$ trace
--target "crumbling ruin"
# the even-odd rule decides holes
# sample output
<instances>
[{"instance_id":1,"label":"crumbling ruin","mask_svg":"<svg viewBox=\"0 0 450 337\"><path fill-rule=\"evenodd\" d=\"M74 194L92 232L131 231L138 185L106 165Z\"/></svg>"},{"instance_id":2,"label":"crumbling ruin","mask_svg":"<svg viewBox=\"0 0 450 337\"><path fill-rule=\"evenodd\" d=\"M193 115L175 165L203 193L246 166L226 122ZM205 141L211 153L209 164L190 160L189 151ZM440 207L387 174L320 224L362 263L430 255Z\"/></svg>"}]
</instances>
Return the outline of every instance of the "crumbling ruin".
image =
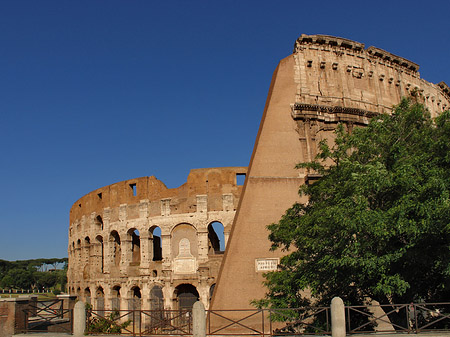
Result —
<instances>
[{"instance_id":1,"label":"crumbling ruin","mask_svg":"<svg viewBox=\"0 0 450 337\"><path fill-rule=\"evenodd\" d=\"M246 172L246 167L192 169L186 183L178 188L169 189L155 177L144 177L120 182L92 191L75 202L70 211L68 285L70 293L91 304L96 309L175 309L190 308L198 298L208 307L236 210ZM224 242L220 245L222 233Z\"/></svg>"}]
</instances>

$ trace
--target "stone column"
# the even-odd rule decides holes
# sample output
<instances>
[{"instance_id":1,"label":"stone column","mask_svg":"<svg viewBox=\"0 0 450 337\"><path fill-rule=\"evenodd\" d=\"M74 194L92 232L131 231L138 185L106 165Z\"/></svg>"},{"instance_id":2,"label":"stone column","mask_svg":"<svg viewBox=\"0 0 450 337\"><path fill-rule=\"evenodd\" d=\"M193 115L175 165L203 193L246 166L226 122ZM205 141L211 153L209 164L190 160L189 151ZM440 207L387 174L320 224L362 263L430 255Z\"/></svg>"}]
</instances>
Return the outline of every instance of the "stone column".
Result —
<instances>
[{"instance_id":1,"label":"stone column","mask_svg":"<svg viewBox=\"0 0 450 337\"><path fill-rule=\"evenodd\" d=\"M331 302L331 321L332 337L346 337L345 316L345 309L343 301L340 297L334 297Z\"/></svg>"},{"instance_id":2,"label":"stone column","mask_svg":"<svg viewBox=\"0 0 450 337\"><path fill-rule=\"evenodd\" d=\"M152 255L149 255L149 244L153 244L149 240L149 234L147 230L143 231L145 232L140 233L140 255L141 253L140 263L141 275L145 275L149 274L148 267L149 269L149 264L153 257Z\"/></svg>"},{"instance_id":3,"label":"stone column","mask_svg":"<svg viewBox=\"0 0 450 337\"><path fill-rule=\"evenodd\" d=\"M128 234L125 234L126 238L122 241L121 242L121 248L122 254L121 258L120 269L121 273L126 275L127 274L127 270L129 265L132 260L132 250L131 252L132 246L132 242Z\"/></svg>"},{"instance_id":4,"label":"stone column","mask_svg":"<svg viewBox=\"0 0 450 337\"><path fill-rule=\"evenodd\" d=\"M85 330L86 326L86 316L85 303L81 301L79 301L75 304L74 308L74 312L73 331L73 336L76 337L84 337Z\"/></svg>"},{"instance_id":5,"label":"stone column","mask_svg":"<svg viewBox=\"0 0 450 337\"><path fill-rule=\"evenodd\" d=\"M112 250L114 246L109 240L109 236L103 238L104 251L104 255L103 259L104 263L104 268L103 272L106 274L110 274L110 265L114 265L113 250Z\"/></svg>"},{"instance_id":6,"label":"stone column","mask_svg":"<svg viewBox=\"0 0 450 337\"><path fill-rule=\"evenodd\" d=\"M161 234L161 239L162 253L162 257L163 261L170 261L171 259L171 238L170 234Z\"/></svg>"},{"instance_id":7,"label":"stone column","mask_svg":"<svg viewBox=\"0 0 450 337\"><path fill-rule=\"evenodd\" d=\"M206 316L205 309L202 302L198 301L194 303L192 311L193 319L193 337L205 337L206 335Z\"/></svg>"},{"instance_id":8,"label":"stone column","mask_svg":"<svg viewBox=\"0 0 450 337\"><path fill-rule=\"evenodd\" d=\"M199 264L208 260L208 249L209 245L208 238L208 232L203 231L199 231L197 234L198 240L198 252Z\"/></svg>"},{"instance_id":9,"label":"stone column","mask_svg":"<svg viewBox=\"0 0 450 337\"><path fill-rule=\"evenodd\" d=\"M173 294L174 290L170 283L168 282L166 283L165 283L162 289L164 301L164 309L168 310L172 310L176 309L173 307Z\"/></svg>"}]
</instances>

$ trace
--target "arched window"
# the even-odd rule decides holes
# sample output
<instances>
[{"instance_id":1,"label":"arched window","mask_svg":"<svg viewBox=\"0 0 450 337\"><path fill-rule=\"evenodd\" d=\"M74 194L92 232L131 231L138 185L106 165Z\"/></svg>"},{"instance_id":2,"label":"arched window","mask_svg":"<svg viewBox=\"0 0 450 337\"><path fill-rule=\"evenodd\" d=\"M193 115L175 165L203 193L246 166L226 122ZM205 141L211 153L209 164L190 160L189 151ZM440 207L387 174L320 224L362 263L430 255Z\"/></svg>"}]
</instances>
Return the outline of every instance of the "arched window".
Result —
<instances>
[{"instance_id":1,"label":"arched window","mask_svg":"<svg viewBox=\"0 0 450 337\"><path fill-rule=\"evenodd\" d=\"M153 242L149 243L150 256L152 257L152 261L161 261L162 259L162 252L161 235L161 231L160 227L156 226L153 226L153 227L149 229L149 240Z\"/></svg>"},{"instance_id":2,"label":"arched window","mask_svg":"<svg viewBox=\"0 0 450 337\"><path fill-rule=\"evenodd\" d=\"M87 287L86 289L85 287L84 294L85 301L87 304L91 304L91 292L89 287Z\"/></svg>"},{"instance_id":3,"label":"arched window","mask_svg":"<svg viewBox=\"0 0 450 337\"><path fill-rule=\"evenodd\" d=\"M117 231L116 232L115 230L111 232L110 237L110 241L113 245L112 250L112 256L115 267L120 265L121 255L121 242L120 237Z\"/></svg>"},{"instance_id":4,"label":"arched window","mask_svg":"<svg viewBox=\"0 0 450 337\"><path fill-rule=\"evenodd\" d=\"M209 300L211 300L214 293L215 288L216 284L215 283L211 285L209 293Z\"/></svg>"},{"instance_id":5,"label":"arched window","mask_svg":"<svg viewBox=\"0 0 450 337\"><path fill-rule=\"evenodd\" d=\"M99 266L102 274L104 271L104 248L103 237L99 235L96 238L96 248L95 250L96 262Z\"/></svg>"},{"instance_id":6,"label":"arched window","mask_svg":"<svg viewBox=\"0 0 450 337\"><path fill-rule=\"evenodd\" d=\"M102 287L101 286L97 288L96 293L96 308L95 308L99 316L104 316L104 292Z\"/></svg>"},{"instance_id":7,"label":"arched window","mask_svg":"<svg viewBox=\"0 0 450 337\"><path fill-rule=\"evenodd\" d=\"M120 310L120 293L121 287L118 285L117 285L113 287L111 294L111 306L112 310Z\"/></svg>"},{"instance_id":8,"label":"arched window","mask_svg":"<svg viewBox=\"0 0 450 337\"><path fill-rule=\"evenodd\" d=\"M131 241L132 263L136 263L139 264L140 262L140 237L139 232L138 230L133 228L128 231L128 234L131 239Z\"/></svg>"},{"instance_id":9,"label":"arched window","mask_svg":"<svg viewBox=\"0 0 450 337\"><path fill-rule=\"evenodd\" d=\"M225 251L224 228L223 224L219 222L215 221L208 225L208 227L209 251L208 249L209 254L221 254Z\"/></svg>"},{"instance_id":10,"label":"arched window","mask_svg":"<svg viewBox=\"0 0 450 337\"><path fill-rule=\"evenodd\" d=\"M103 229L103 221L101 216L99 214L94 220L95 225L101 229L102 231Z\"/></svg>"}]
</instances>

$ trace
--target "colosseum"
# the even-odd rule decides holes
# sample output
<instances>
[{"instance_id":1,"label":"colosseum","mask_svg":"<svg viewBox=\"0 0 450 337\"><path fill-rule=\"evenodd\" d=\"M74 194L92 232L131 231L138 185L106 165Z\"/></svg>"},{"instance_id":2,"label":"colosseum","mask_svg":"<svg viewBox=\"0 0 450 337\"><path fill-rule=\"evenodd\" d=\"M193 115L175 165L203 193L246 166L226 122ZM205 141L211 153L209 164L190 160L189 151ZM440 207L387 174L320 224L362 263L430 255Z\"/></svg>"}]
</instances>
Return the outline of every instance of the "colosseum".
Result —
<instances>
[{"instance_id":1,"label":"colosseum","mask_svg":"<svg viewBox=\"0 0 450 337\"><path fill-rule=\"evenodd\" d=\"M434 116L450 107L450 88L443 82L433 84L422 79L418 71L419 65L404 58L375 47L366 48L364 44L343 38L324 35L301 35L295 42L293 53L280 61L273 75L264 111L248 169L242 167L192 170L186 184L176 189L168 189L154 177L141 178L117 183L89 193L74 204L70 214L68 290L99 308L158 308L173 309L189 307L198 297L208 309L252 309L251 300L264 298L263 273L276 269L283 250L271 251L266 226L277 221L294 202L307 200L298 198L298 186L314 181L319 176L295 169L297 163L310 161L315 157L319 141L325 139L333 141L333 132L339 122L349 129L366 125L372 116L388 112L406 96L424 104ZM219 233L214 231L214 223L221 223L224 228L224 239L227 248L224 254L218 243ZM246 174L244 187L237 183L236 176Z\"/></svg>"},{"instance_id":2,"label":"colosseum","mask_svg":"<svg viewBox=\"0 0 450 337\"><path fill-rule=\"evenodd\" d=\"M198 299L208 306L227 242L247 171L246 167L191 169L186 183L177 188L170 189L153 176L127 180L97 189L77 200L70 210L68 290L97 309L176 309L189 308Z\"/></svg>"}]
</instances>

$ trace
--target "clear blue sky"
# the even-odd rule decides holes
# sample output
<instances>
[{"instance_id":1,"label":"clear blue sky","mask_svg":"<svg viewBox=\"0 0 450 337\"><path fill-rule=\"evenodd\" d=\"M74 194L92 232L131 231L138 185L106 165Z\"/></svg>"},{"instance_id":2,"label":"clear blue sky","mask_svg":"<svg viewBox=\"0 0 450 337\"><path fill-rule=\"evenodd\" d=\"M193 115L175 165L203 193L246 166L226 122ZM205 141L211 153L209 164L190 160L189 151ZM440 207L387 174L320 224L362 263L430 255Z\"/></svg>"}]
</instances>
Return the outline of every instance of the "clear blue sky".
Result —
<instances>
[{"instance_id":1,"label":"clear blue sky","mask_svg":"<svg viewBox=\"0 0 450 337\"><path fill-rule=\"evenodd\" d=\"M449 52L450 48L450 1L289 1L230 1L196 0L170 1L128 1L1 0L0 6L0 259L9 260L67 256L67 239L70 206L81 196L102 186L131 178L154 175L170 187L181 186L192 168L248 165L273 72L279 60L291 54L295 39L301 34L326 34L344 37L381 48L418 63L423 78L434 83L443 80L450 84Z\"/></svg>"}]
</instances>

